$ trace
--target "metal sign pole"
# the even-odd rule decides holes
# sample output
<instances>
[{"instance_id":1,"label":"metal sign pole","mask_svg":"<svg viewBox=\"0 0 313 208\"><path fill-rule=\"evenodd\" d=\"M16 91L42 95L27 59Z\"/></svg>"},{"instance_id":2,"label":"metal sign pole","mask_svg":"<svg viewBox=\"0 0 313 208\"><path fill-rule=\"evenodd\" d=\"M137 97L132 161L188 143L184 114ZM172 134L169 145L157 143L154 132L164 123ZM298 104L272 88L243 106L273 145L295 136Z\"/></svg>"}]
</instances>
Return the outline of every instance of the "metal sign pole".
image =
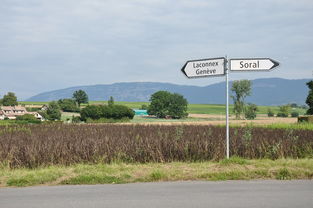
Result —
<instances>
[{"instance_id":1,"label":"metal sign pole","mask_svg":"<svg viewBox=\"0 0 313 208\"><path fill-rule=\"evenodd\" d=\"M226 55L225 64L226 80L226 156L228 160L229 158L229 82L228 73L229 75L228 62L227 57Z\"/></svg>"}]
</instances>

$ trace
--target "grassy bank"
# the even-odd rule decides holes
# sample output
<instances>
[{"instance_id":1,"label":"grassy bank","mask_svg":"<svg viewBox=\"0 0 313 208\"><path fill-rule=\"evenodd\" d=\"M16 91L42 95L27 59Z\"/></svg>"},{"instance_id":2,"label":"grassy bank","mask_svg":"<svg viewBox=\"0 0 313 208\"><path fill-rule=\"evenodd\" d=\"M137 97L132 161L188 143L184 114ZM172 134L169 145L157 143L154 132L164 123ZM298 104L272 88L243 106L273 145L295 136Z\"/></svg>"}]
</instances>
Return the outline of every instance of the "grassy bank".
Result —
<instances>
[{"instance_id":1,"label":"grassy bank","mask_svg":"<svg viewBox=\"0 0 313 208\"><path fill-rule=\"evenodd\" d=\"M204 162L184 163L180 162L164 163L149 163L143 164L129 163L93 164L94 165L83 164L79 164L68 166L53 166L30 169L23 168L15 169L11 169L3 164L0 167L0 187L6 187L15 186L20 187L24 186L47 185L72 184L102 184L143 182L164 181L199 180L208 180L212 181L225 180L244 180L267 179L289 180L294 179L313 179L313 159L290 159L268 160L246 160L238 157L234 157L228 160L222 160L219 162Z\"/></svg>"}]
</instances>

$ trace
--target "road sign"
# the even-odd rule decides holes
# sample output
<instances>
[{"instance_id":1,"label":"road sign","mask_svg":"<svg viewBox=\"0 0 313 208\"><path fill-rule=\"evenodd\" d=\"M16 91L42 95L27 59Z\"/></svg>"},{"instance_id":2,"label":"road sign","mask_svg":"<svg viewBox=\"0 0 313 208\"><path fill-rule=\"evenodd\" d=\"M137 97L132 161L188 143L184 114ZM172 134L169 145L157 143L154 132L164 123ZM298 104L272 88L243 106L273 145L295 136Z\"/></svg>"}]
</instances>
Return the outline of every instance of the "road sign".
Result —
<instances>
[{"instance_id":1,"label":"road sign","mask_svg":"<svg viewBox=\"0 0 313 208\"><path fill-rule=\"evenodd\" d=\"M198 60L193 60L187 61L185 65L182 67L181 71L189 78L209 77L210 76L220 76L225 74L225 58L223 57L221 58L204 59Z\"/></svg>"},{"instance_id":2,"label":"road sign","mask_svg":"<svg viewBox=\"0 0 313 208\"><path fill-rule=\"evenodd\" d=\"M250 58L248 59L230 59L230 70L233 71L268 71L278 66L279 64L278 62L269 58Z\"/></svg>"},{"instance_id":3,"label":"road sign","mask_svg":"<svg viewBox=\"0 0 313 208\"><path fill-rule=\"evenodd\" d=\"M234 71L268 71L278 66L279 66L279 62L273 60L269 58L260 58L232 59L228 60L227 58L221 57L223 58L218 58L197 60L193 60L187 61L181 70L188 78L195 78L202 77L226 75L226 135L226 156L228 160L230 155L229 121L229 80L228 76L229 74L229 70ZM229 65L226 63L230 63Z\"/></svg>"}]
</instances>

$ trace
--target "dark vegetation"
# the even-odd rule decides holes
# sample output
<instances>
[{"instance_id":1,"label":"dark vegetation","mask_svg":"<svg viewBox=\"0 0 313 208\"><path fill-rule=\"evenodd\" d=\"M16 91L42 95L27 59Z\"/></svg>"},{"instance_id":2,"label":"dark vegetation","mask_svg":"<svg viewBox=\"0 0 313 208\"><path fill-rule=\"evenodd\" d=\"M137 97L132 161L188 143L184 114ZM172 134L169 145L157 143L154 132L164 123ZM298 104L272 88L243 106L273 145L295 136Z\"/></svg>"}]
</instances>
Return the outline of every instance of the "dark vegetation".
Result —
<instances>
[{"instance_id":1,"label":"dark vegetation","mask_svg":"<svg viewBox=\"0 0 313 208\"><path fill-rule=\"evenodd\" d=\"M81 119L82 121L95 120L106 121L103 119L112 119L119 120L127 118L128 119L133 119L133 118L135 114L132 109L128 108L127 106L111 104L112 105L90 105L82 109L80 115L81 115Z\"/></svg>"},{"instance_id":2,"label":"dark vegetation","mask_svg":"<svg viewBox=\"0 0 313 208\"><path fill-rule=\"evenodd\" d=\"M309 81L311 82L306 83L309 89L310 89L309 92L308 97L307 95L306 103L309 107L308 111L307 109L307 114L309 115L313 115L313 80Z\"/></svg>"},{"instance_id":3,"label":"dark vegetation","mask_svg":"<svg viewBox=\"0 0 313 208\"><path fill-rule=\"evenodd\" d=\"M178 119L187 117L188 116L187 109L188 103L186 99L181 95L177 93L171 93L167 91L159 91L151 95L150 100L151 102L148 108L148 113L149 115L153 115L159 118L165 118L169 117L174 119Z\"/></svg>"},{"instance_id":4,"label":"dark vegetation","mask_svg":"<svg viewBox=\"0 0 313 208\"><path fill-rule=\"evenodd\" d=\"M28 114L24 114L26 115L18 116L17 115L16 122L18 124L29 124L27 123L36 124L40 124L41 122L42 121L37 119L37 117L36 119L34 115Z\"/></svg>"},{"instance_id":5,"label":"dark vegetation","mask_svg":"<svg viewBox=\"0 0 313 208\"><path fill-rule=\"evenodd\" d=\"M62 111L67 112L80 112L80 109L76 103L75 100L71 99L60 99L59 101L58 99L58 104L60 107Z\"/></svg>"},{"instance_id":6,"label":"dark vegetation","mask_svg":"<svg viewBox=\"0 0 313 208\"><path fill-rule=\"evenodd\" d=\"M59 105L56 101L53 101L48 104L47 109L39 112L46 120L51 121L56 121L61 119L61 109Z\"/></svg>"},{"instance_id":7,"label":"dark vegetation","mask_svg":"<svg viewBox=\"0 0 313 208\"><path fill-rule=\"evenodd\" d=\"M279 106L279 112L277 113L277 117L288 117L290 113L290 107L291 109L290 105L281 105L283 106Z\"/></svg>"},{"instance_id":8,"label":"dark vegetation","mask_svg":"<svg viewBox=\"0 0 313 208\"><path fill-rule=\"evenodd\" d=\"M4 95L2 99L0 99L0 107L1 105L6 106L13 106L18 105L17 98L15 94L16 93L10 92L9 92L5 95Z\"/></svg>"},{"instance_id":9,"label":"dark vegetation","mask_svg":"<svg viewBox=\"0 0 313 208\"><path fill-rule=\"evenodd\" d=\"M247 80L237 80L239 81L234 81L232 84L231 91L232 91L234 95L231 95L231 99L232 98L234 103L234 107L233 110L236 116L236 119L240 119L242 113L245 113L245 98L250 95L251 95L252 90L251 89L251 81ZM252 119L254 118L249 118Z\"/></svg>"},{"instance_id":10,"label":"dark vegetation","mask_svg":"<svg viewBox=\"0 0 313 208\"><path fill-rule=\"evenodd\" d=\"M78 105L79 106L83 103L88 103L89 99L88 100L88 96L86 92L82 90L78 90L73 93L73 98Z\"/></svg>"},{"instance_id":11,"label":"dark vegetation","mask_svg":"<svg viewBox=\"0 0 313 208\"><path fill-rule=\"evenodd\" d=\"M56 164L61 165L68 165L78 163L97 163L101 162L108 163L116 161L127 162L138 162L142 163L151 162L193 161L220 160L225 157L225 128L216 126L198 126L194 125L184 126L179 125L175 126L149 125L115 125L111 124L101 125L96 124L84 125L70 124L66 125L46 124L41 125L7 126L0 126L0 161L6 163L12 168L21 167L26 167L31 168ZM231 141L231 156L235 155L245 158L268 158L272 159L283 158L296 158L313 157L313 131L307 130L273 129L257 127L236 127L230 129Z\"/></svg>"}]
</instances>

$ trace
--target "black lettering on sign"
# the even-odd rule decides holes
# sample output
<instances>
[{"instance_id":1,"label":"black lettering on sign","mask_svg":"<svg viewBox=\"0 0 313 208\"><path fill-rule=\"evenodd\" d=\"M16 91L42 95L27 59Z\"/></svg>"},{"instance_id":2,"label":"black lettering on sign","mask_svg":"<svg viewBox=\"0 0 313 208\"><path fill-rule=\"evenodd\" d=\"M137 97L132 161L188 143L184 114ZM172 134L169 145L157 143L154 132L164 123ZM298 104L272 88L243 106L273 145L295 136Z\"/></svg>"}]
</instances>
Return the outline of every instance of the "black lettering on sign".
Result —
<instances>
[{"instance_id":1,"label":"black lettering on sign","mask_svg":"<svg viewBox=\"0 0 313 208\"><path fill-rule=\"evenodd\" d=\"M193 63L193 68L200 68L207 67L218 66L218 62L203 62L201 63Z\"/></svg>"},{"instance_id":2,"label":"black lettering on sign","mask_svg":"<svg viewBox=\"0 0 313 208\"><path fill-rule=\"evenodd\" d=\"M216 70L214 69L210 70L210 69L203 70L197 69L196 72L197 75L209 75L217 73L216 72Z\"/></svg>"},{"instance_id":3,"label":"black lettering on sign","mask_svg":"<svg viewBox=\"0 0 313 208\"><path fill-rule=\"evenodd\" d=\"M256 69L259 68L260 64L259 66L259 61L251 61L253 62L249 61L251 62L240 61L240 68L252 69Z\"/></svg>"}]
</instances>

